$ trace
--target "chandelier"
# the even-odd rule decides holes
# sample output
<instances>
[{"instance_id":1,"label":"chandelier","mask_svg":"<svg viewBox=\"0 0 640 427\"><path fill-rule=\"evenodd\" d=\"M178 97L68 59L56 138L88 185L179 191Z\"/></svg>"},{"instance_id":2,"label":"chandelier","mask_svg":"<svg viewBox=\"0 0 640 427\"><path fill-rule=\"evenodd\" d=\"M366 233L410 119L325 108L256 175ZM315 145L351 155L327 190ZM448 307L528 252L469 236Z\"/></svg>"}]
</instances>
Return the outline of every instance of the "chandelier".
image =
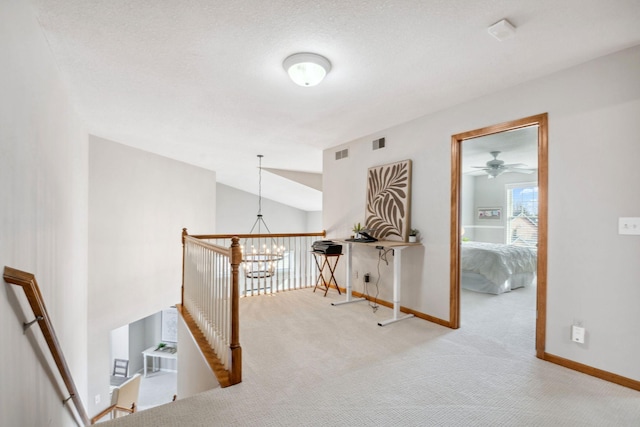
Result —
<instances>
[{"instance_id":1,"label":"chandelier","mask_svg":"<svg viewBox=\"0 0 640 427\"><path fill-rule=\"evenodd\" d=\"M257 238L251 238L250 248L248 247L247 238L241 246L242 257L244 273L247 278L265 278L273 276L275 273L278 261L282 260L285 250L284 246L278 244L274 238L265 238L259 237L262 233L262 229L266 230L266 234L271 234L262 214L262 197L261 193L262 181L262 166L261 166L263 155L257 155L259 162L258 208L257 217L249 233L250 235L255 233Z\"/></svg>"}]
</instances>

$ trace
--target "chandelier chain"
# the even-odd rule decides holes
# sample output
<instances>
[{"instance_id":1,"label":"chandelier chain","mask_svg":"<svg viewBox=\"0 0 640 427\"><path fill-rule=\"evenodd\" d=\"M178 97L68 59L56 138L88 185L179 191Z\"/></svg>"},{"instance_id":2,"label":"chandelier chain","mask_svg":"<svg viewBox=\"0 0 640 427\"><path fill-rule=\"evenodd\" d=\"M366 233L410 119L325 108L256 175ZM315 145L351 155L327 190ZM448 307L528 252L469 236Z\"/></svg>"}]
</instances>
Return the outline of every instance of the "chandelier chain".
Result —
<instances>
[{"instance_id":1,"label":"chandelier chain","mask_svg":"<svg viewBox=\"0 0 640 427\"><path fill-rule=\"evenodd\" d=\"M262 170L261 163L263 155L258 155L259 161L259 186L258 211L258 215L261 215L262 201L261 193L262 175Z\"/></svg>"}]
</instances>

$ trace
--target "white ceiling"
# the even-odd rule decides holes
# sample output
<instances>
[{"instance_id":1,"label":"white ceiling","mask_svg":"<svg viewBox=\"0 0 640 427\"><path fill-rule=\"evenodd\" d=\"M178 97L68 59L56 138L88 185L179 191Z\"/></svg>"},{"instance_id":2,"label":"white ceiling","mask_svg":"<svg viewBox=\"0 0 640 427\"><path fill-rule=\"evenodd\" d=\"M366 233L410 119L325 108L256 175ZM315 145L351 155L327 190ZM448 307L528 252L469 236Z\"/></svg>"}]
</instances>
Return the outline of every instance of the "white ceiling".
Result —
<instances>
[{"instance_id":1,"label":"white ceiling","mask_svg":"<svg viewBox=\"0 0 640 427\"><path fill-rule=\"evenodd\" d=\"M462 173L473 175L486 175L486 173L476 168L486 166L487 161L494 160L490 152L497 151L501 152L496 158L505 162L505 164L522 164L519 168L528 169L538 169L538 125L502 132L466 140L462 141L461 158L462 162L461 167Z\"/></svg>"},{"instance_id":2,"label":"white ceiling","mask_svg":"<svg viewBox=\"0 0 640 427\"><path fill-rule=\"evenodd\" d=\"M257 154L264 154L263 167L315 173L322 172L322 150L377 131L640 43L640 0L380 0L376 1L314 0L197 0L164 2L156 0L30 0L79 112L91 134L216 171L219 182L254 193L258 190ZM321 192L275 174L263 173L262 196L306 210L321 210ZM308 51L326 56L334 66L324 82L313 88L298 87L290 81L281 63L289 54ZM517 27L516 36L501 43L488 34L485 28L505 17Z\"/></svg>"}]
</instances>

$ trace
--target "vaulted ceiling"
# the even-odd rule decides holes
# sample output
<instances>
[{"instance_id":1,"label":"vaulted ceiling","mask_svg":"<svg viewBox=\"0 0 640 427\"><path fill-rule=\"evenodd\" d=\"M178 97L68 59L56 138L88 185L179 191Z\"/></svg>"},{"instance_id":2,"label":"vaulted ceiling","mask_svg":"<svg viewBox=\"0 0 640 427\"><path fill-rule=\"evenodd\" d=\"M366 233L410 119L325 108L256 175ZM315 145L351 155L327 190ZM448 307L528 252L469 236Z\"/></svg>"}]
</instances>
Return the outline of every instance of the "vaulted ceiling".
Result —
<instances>
[{"instance_id":1,"label":"vaulted ceiling","mask_svg":"<svg viewBox=\"0 0 640 427\"><path fill-rule=\"evenodd\" d=\"M322 172L322 150L386 128L640 43L640 2L636 0L381 0L375 1L313 0L190 0L169 2L154 0L29 0L32 4L72 98L90 133L141 149L216 171L219 182L250 192L258 192L257 154L264 154L263 167L311 173ZM265 197L306 210L321 210L321 192L290 179L291 175L263 173L262 193ZM324 82L314 88L302 88L290 81L281 64L286 57L295 52L314 52L329 58L333 67ZM515 37L499 42L487 33L487 27L505 17L517 28Z\"/></svg>"}]
</instances>

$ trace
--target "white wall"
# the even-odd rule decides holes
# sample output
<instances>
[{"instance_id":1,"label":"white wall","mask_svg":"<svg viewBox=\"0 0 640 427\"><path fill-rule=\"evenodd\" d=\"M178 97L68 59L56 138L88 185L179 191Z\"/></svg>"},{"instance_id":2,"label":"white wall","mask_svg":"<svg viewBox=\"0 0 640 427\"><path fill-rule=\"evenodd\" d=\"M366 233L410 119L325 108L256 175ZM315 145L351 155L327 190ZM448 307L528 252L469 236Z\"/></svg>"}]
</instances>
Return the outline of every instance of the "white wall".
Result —
<instances>
[{"instance_id":1,"label":"white wall","mask_svg":"<svg viewBox=\"0 0 640 427\"><path fill-rule=\"evenodd\" d=\"M330 236L345 236L353 223L364 218L366 171L368 167L406 159L413 159L412 226L421 229L424 246L422 252L412 249L414 258L406 263L403 272L406 280L402 292L403 305L442 319L449 319L450 179L451 135L544 112L549 112L549 235L547 325L546 352L640 381L640 341L631 339L640 320L640 289L639 236L621 236L617 234L617 218L621 216L640 216L640 198L632 184L640 181L640 169L637 165L640 154L640 46L428 116L367 136L324 152L323 220ZM569 329L574 320L582 322L587 331L587 342L583 347L570 341ZM385 136L388 148L371 152L370 141ZM350 158L334 161L334 151L349 146ZM391 293L385 289L386 300Z\"/></svg>"},{"instance_id":2,"label":"white wall","mask_svg":"<svg viewBox=\"0 0 640 427\"><path fill-rule=\"evenodd\" d=\"M259 207L258 196L223 184L217 183L217 198L216 224L215 233L219 234L236 233L249 233L256 220ZM308 212L279 203L262 197L262 213L264 221L272 233L284 233L315 232L322 231L321 224L321 214L317 212ZM210 229L207 233L214 233ZM266 232L262 227L262 233Z\"/></svg>"},{"instance_id":3,"label":"white wall","mask_svg":"<svg viewBox=\"0 0 640 427\"><path fill-rule=\"evenodd\" d=\"M475 228L473 227L475 223L475 217L474 210L476 205L475 200L475 187L476 177L471 175L461 175L461 182L460 207L460 224L464 229L464 233L463 237L471 240L475 240Z\"/></svg>"},{"instance_id":4,"label":"white wall","mask_svg":"<svg viewBox=\"0 0 640 427\"><path fill-rule=\"evenodd\" d=\"M307 216L306 221L306 232L319 232L323 230L322 215L322 211L309 211L311 212L306 212Z\"/></svg>"},{"instance_id":5,"label":"white wall","mask_svg":"<svg viewBox=\"0 0 640 427\"><path fill-rule=\"evenodd\" d=\"M120 359L129 360L129 325L125 325L121 327L113 330L112 330L110 334L111 363L112 368L115 359ZM135 372L131 370L131 366L129 366L129 375Z\"/></svg>"},{"instance_id":6,"label":"white wall","mask_svg":"<svg viewBox=\"0 0 640 427\"><path fill-rule=\"evenodd\" d=\"M9 266L35 274L60 344L82 399L86 396L87 340L87 173L87 134L68 97L39 26L27 2L19 0L4 0L1 7L0 21L0 153L0 267ZM0 417L0 426L53 426L74 425L68 410L60 402L68 396L37 324L23 335L22 321L31 321L34 317L21 289L3 283L0 299Z\"/></svg>"},{"instance_id":7,"label":"white wall","mask_svg":"<svg viewBox=\"0 0 640 427\"><path fill-rule=\"evenodd\" d=\"M180 301L182 257L181 230L186 226L194 234L211 232L215 223L216 186L214 172L196 167L96 137L91 135L89 145L89 267L88 324L90 332L88 345L90 413L96 413L108 403L110 365L108 344L109 332L113 329L155 313ZM101 394L101 404L94 405L94 396Z\"/></svg>"}]
</instances>

